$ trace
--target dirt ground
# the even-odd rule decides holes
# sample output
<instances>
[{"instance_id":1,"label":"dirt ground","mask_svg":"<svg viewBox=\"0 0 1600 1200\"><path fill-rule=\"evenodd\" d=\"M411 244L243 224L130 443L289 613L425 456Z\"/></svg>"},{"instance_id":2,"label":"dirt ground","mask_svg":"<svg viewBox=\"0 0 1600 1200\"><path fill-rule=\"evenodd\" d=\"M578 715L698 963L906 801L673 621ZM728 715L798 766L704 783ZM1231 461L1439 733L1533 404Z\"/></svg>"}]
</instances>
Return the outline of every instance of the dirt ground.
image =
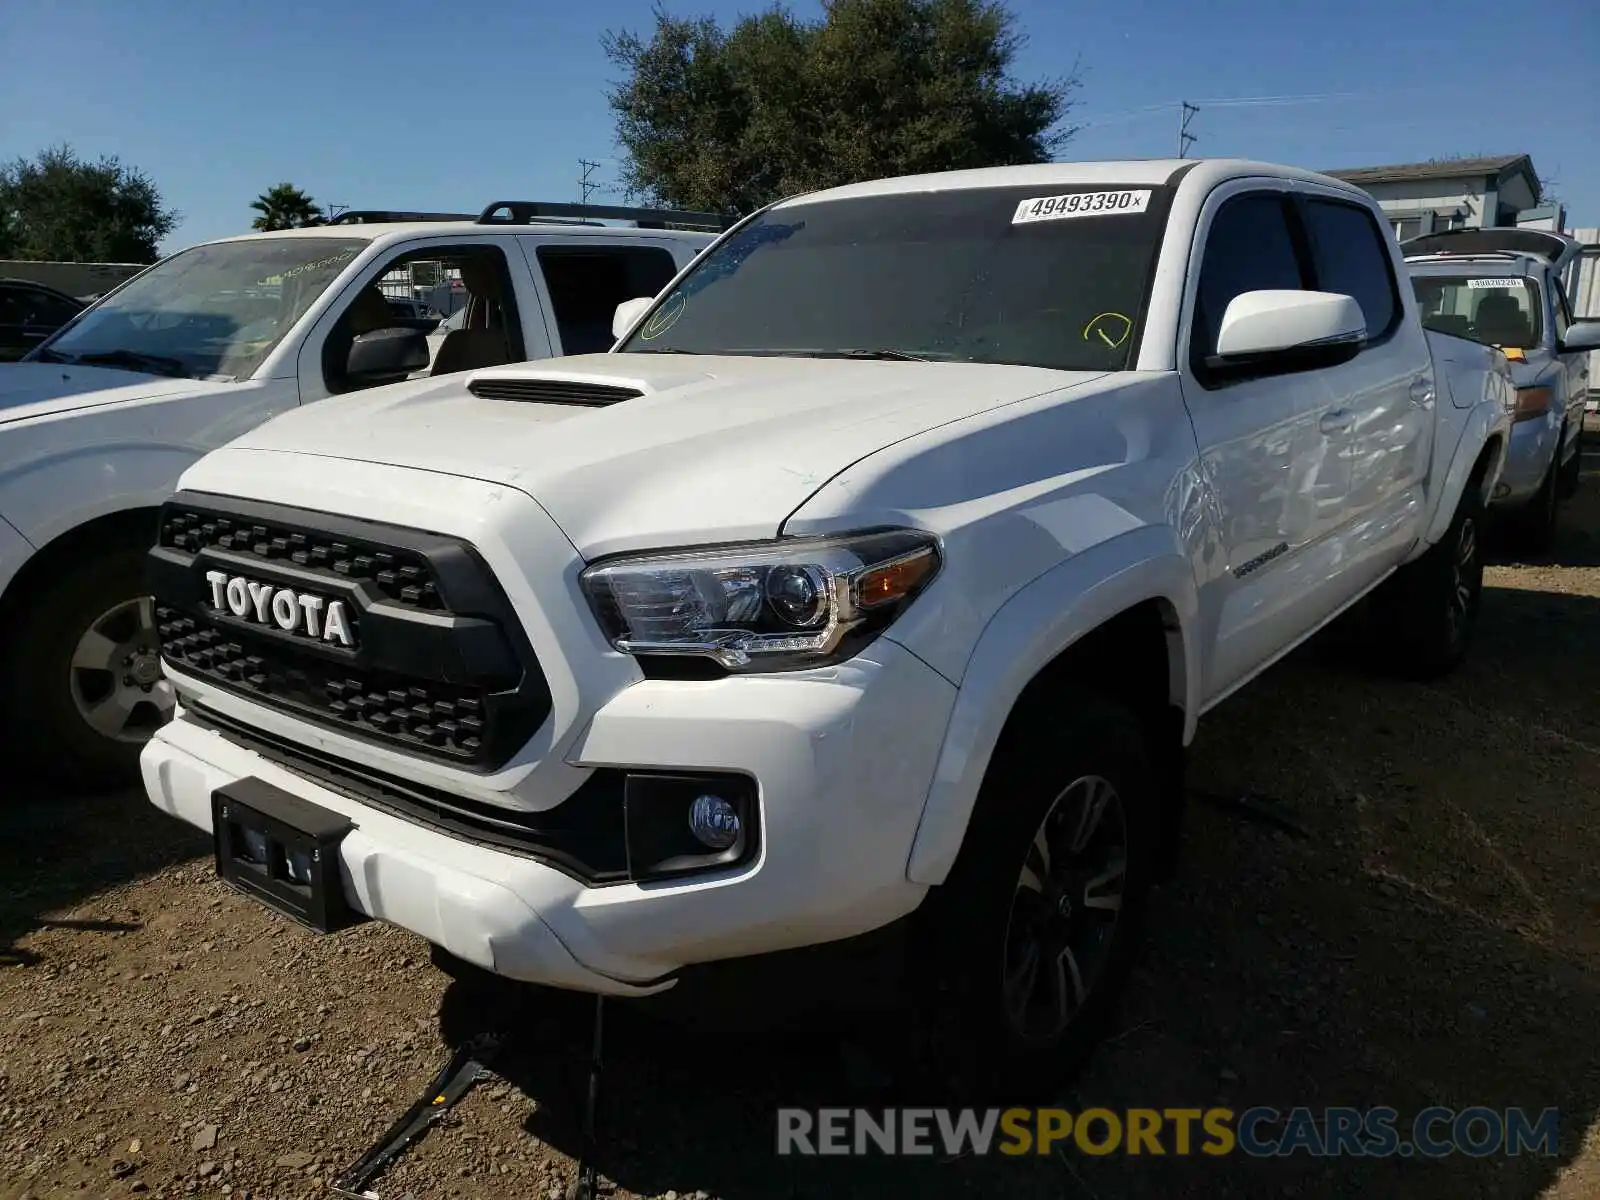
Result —
<instances>
[{"instance_id":1,"label":"dirt ground","mask_svg":"<svg viewBox=\"0 0 1600 1200\"><path fill-rule=\"evenodd\" d=\"M1195 747L1190 784L1201 793L1269 797L1307 837L1207 804L1192 805L1183 871L1157 898L1152 941L1113 1036L1062 1098L1067 1106L1392 1106L1406 1119L1428 1105L1560 1108L1560 1156L1377 1160L1105 1157L801 1160L773 1155L776 1106L873 1103L865 1069L850 1071L826 1034L753 1040L692 1036L618 1015L610 1021L598 1167L617 1197L992 1196L1031 1197L1238 1196L1600 1197L1600 689L1600 430L1590 431L1584 481L1551 560L1493 566L1476 651L1463 671L1438 686L1393 683L1359 669L1333 638L1296 655L1207 717ZM12 792L0 814L0 1196L312 1197L363 1151L429 1080L453 1043L485 1016L431 967L418 939L373 923L325 940L298 930L216 883L203 841L132 795L79 801ZM373 1185L382 1197L545 1198L563 1192L579 1148L586 1008L534 998L523 1012L529 1043Z\"/></svg>"}]
</instances>

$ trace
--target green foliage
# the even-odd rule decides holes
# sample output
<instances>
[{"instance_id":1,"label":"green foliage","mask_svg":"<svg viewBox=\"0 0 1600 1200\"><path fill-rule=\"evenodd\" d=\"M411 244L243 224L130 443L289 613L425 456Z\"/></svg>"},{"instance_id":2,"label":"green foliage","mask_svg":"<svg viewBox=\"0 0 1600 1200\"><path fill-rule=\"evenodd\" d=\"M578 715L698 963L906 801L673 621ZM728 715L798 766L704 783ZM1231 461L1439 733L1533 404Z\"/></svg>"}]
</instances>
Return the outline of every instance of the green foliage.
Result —
<instances>
[{"instance_id":1,"label":"green foliage","mask_svg":"<svg viewBox=\"0 0 1600 1200\"><path fill-rule=\"evenodd\" d=\"M91 164L80 159L68 145L42 151L35 160L20 158L0 168L0 258L52 261L152 263L159 257L159 242L176 226L178 214L166 208L159 192L149 177L109 156Z\"/></svg>"},{"instance_id":2,"label":"green foliage","mask_svg":"<svg viewBox=\"0 0 1600 1200\"><path fill-rule=\"evenodd\" d=\"M252 202L250 207L259 213L252 222L252 228L259 231L273 231L321 225L325 220L322 209L305 192L285 181L269 189Z\"/></svg>"},{"instance_id":3,"label":"green foliage","mask_svg":"<svg viewBox=\"0 0 1600 1200\"><path fill-rule=\"evenodd\" d=\"M677 18L658 9L649 41L629 31L604 35L604 51L626 76L609 94L626 157L622 178L630 193L655 203L722 212L746 212L788 194L866 179L928 171L1045 162L1077 131L1060 124L1075 104L1077 76L1025 85L1012 80L1008 70L1022 42L1004 5L977 0L826 0L822 19L802 22L781 4L742 19L726 32L712 18Z\"/></svg>"}]
</instances>

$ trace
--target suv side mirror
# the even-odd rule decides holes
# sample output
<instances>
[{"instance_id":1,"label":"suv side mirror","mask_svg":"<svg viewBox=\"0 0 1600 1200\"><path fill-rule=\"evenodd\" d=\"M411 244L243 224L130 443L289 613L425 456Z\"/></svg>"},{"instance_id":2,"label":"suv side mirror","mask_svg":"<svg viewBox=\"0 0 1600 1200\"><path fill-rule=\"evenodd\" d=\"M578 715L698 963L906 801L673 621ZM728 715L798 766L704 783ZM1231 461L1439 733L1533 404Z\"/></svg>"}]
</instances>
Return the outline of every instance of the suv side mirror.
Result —
<instances>
[{"instance_id":1,"label":"suv side mirror","mask_svg":"<svg viewBox=\"0 0 1600 1200\"><path fill-rule=\"evenodd\" d=\"M611 328L613 339L619 339L627 333L654 301L654 297L639 297L620 303L615 309Z\"/></svg>"},{"instance_id":2,"label":"suv side mirror","mask_svg":"<svg viewBox=\"0 0 1600 1200\"><path fill-rule=\"evenodd\" d=\"M1563 337L1559 339L1558 351L1564 353L1600 350L1600 320L1583 320L1571 324Z\"/></svg>"},{"instance_id":3,"label":"suv side mirror","mask_svg":"<svg viewBox=\"0 0 1600 1200\"><path fill-rule=\"evenodd\" d=\"M402 327L387 327L357 335L352 341L347 358L346 374L352 381L366 383L400 379L429 365L430 354L425 333L415 329Z\"/></svg>"},{"instance_id":4,"label":"suv side mirror","mask_svg":"<svg viewBox=\"0 0 1600 1200\"><path fill-rule=\"evenodd\" d=\"M1356 299L1344 294L1299 290L1259 290L1240 294L1229 303L1218 329L1216 354L1208 365L1223 369L1244 366L1291 370L1331 366L1352 359L1366 342L1365 318Z\"/></svg>"}]
</instances>

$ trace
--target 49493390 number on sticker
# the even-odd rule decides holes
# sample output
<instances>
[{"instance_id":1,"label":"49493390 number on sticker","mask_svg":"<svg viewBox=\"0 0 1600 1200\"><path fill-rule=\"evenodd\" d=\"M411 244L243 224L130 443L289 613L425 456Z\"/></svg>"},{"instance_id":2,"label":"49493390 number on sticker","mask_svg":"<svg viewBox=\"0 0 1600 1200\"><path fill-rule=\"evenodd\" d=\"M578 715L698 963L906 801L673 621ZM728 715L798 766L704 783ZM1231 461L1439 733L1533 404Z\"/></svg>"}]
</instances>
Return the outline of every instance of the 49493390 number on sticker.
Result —
<instances>
[{"instance_id":1,"label":"49493390 number on sticker","mask_svg":"<svg viewBox=\"0 0 1600 1200\"><path fill-rule=\"evenodd\" d=\"M1149 189L1137 190L1113 190L1072 193L1054 196L1025 199L1019 203L1012 219L1012 224L1100 215L1130 215L1146 212L1151 194Z\"/></svg>"}]
</instances>

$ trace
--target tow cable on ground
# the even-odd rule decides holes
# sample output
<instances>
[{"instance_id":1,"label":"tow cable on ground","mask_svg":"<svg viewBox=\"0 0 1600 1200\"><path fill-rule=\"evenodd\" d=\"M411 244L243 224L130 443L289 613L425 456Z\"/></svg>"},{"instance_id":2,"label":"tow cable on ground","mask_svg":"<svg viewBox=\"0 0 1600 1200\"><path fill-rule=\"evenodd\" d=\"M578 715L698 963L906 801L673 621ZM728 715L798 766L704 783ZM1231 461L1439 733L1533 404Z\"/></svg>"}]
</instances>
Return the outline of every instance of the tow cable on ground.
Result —
<instances>
[{"instance_id":1,"label":"tow cable on ground","mask_svg":"<svg viewBox=\"0 0 1600 1200\"><path fill-rule=\"evenodd\" d=\"M458 1047L416 1101L394 1121L374 1145L329 1186L330 1193L348 1200L382 1200L368 1185L387 1169L475 1085L489 1074L496 1055L505 1048L509 1036L503 1033L486 1033L467 1040ZM596 998L584 1117L583 1144L575 1180L567 1192L565 1200L598 1200L598 1181L594 1163L598 1147L595 1124L601 1066L603 1018L603 995Z\"/></svg>"}]
</instances>

